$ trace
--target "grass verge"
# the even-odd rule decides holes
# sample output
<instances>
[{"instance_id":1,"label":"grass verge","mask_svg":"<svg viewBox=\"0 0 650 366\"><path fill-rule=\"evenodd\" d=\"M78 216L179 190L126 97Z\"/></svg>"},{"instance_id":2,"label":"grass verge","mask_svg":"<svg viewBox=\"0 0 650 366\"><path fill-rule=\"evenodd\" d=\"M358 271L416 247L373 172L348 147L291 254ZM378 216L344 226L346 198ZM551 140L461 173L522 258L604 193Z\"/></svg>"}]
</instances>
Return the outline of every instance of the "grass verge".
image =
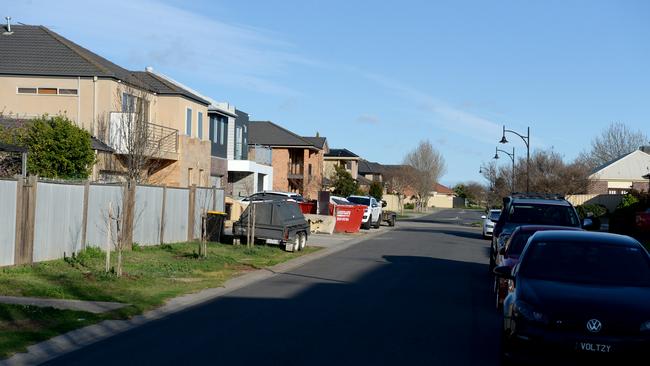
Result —
<instances>
[{"instance_id":1,"label":"grass verge","mask_svg":"<svg viewBox=\"0 0 650 366\"><path fill-rule=\"evenodd\" d=\"M304 251L296 253L286 252L275 246L256 246L251 249L245 247L220 244L209 244L207 258L199 258L196 254L198 243L180 243L168 245L145 247L135 246L133 251L124 253L123 264L124 275L120 278L104 272L106 255L98 249L90 248L71 258L40 263L29 266L8 267L0 270L0 295L122 302L132 305L122 309L98 315L83 312L15 305L0 305L0 357L4 358L16 352L24 350L27 345L48 339L58 334L107 319L124 319L159 306L167 299L208 288L221 286L229 279L249 271L274 265L320 249L315 247L306 247Z\"/></svg>"}]
</instances>

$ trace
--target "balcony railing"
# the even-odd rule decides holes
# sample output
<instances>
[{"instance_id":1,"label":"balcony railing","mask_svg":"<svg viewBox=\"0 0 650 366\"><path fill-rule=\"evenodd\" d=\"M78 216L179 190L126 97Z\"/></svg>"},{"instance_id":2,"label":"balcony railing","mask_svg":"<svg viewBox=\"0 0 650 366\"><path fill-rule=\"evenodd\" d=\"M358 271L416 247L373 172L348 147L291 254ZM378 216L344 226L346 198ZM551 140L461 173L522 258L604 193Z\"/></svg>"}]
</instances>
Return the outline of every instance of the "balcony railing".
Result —
<instances>
[{"instance_id":1,"label":"balcony railing","mask_svg":"<svg viewBox=\"0 0 650 366\"><path fill-rule=\"evenodd\" d=\"M177 129L167 127L147 122L138 121L138 115L134 113L110 112L109 139L109 145L119 154L128 154L137 151L144 152L148 155L158 155L164 153L178 153L178 139L179 133ZM145 125L144 129L137 128L140 123Z\"/></svg>"}]
</instances>

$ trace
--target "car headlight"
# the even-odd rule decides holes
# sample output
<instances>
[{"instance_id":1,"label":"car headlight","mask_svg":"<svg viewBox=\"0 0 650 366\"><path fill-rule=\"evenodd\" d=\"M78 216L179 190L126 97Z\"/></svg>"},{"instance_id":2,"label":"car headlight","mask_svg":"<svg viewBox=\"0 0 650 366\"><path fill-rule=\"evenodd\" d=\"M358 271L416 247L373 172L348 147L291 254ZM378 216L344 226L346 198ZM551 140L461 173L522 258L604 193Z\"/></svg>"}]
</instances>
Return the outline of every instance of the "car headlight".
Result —
<instances>
[{"instance_id":1,"label":"car headlight","mask_svg":"<svg viewBox=\"0 0 650 366\"><path fill-rule=\"evenodd\" d=\"M650 330L650 321L645 321L647 322L642 323L640 327L640 331L645 332L649 332Z\"/></svg>"},{"instance_id":2,"label":"car headlight","mask_svg":"<svg viewBox=\"0 0 650 366\"><path fill-rule=\"evenodd\" d=\"M538 323L547 324L548 322L548 317L544 314L540 312L535 311L529 304L520 300L517 300L514 305L514 309L515 315L519 315L529 321Z\"/></svg>"}]
</instances>

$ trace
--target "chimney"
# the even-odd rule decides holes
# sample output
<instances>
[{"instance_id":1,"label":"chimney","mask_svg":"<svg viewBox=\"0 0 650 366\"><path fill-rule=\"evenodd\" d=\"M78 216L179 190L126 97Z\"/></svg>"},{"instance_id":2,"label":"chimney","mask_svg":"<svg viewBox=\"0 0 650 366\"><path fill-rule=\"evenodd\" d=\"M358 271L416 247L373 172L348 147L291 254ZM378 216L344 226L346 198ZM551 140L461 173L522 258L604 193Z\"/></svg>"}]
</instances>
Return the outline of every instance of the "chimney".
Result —
<instances>
[{"instance_id":1,"label":"chimney","mask_svg":"<svg viewBox=\"0 0 650 366\"><path fill-rule=\"evenodd\" d=\"M153 67L151 66L146 66L145 69L145 71L149 73L153 73Z\"/></svg>"},{"instance_id":2,"label":"chimney","mask_svg":"<svg viewBox=\"0 0 650 366\"><path fill-rule=\"evenodd\" d=\"M11 31L11 18L10 16L6 16L5 18L7 23L6 27L6 31L2 33L4 34L2 35L10 35L14 32Z\"/></svg>"}]
</instances>

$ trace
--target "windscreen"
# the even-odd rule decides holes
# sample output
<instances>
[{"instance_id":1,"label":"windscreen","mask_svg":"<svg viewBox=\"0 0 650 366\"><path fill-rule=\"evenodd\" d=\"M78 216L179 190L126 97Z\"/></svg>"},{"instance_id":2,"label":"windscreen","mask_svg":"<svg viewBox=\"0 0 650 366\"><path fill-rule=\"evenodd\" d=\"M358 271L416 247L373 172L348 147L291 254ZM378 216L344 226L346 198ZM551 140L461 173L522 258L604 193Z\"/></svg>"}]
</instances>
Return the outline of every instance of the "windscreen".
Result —
<instances>
[{"instance_id":1,"label":"windscreen","mask_svg":"<svg viewBox=\"0 0 650 366\"><path fill-rule=\"evenodd\" d=\"M370 200L369 198L359 197L350 197L346 198L351 202L357 204L369 206L370 204Z\"/></svg>"},{"instance_id":2,"label":"windscreen","mask_svg":"<svg viewBox=\"0 0 650 366\"><path fill-rule=\"evenodd\" d=\"M553 281L606 285L627 286L650 287L650 260L645 252L641 248L593 242L582 242L550 241L548 242L533 242L524 255L521 266L520 275L529 278Z\"/></svg>"},{"instance_id":3,"label":"windscreen","mask_svg":"<svg viewBox=\"0 0 650 366\"><path fill-rule=\"evenodd\" d=\"M570 226L575 227L579 226L579 221L575 212L571 206L535 204L515 204L510 207L508 215L508 222L520 224L548 225L565 226Z\"/></svg>"}]
</instances>

